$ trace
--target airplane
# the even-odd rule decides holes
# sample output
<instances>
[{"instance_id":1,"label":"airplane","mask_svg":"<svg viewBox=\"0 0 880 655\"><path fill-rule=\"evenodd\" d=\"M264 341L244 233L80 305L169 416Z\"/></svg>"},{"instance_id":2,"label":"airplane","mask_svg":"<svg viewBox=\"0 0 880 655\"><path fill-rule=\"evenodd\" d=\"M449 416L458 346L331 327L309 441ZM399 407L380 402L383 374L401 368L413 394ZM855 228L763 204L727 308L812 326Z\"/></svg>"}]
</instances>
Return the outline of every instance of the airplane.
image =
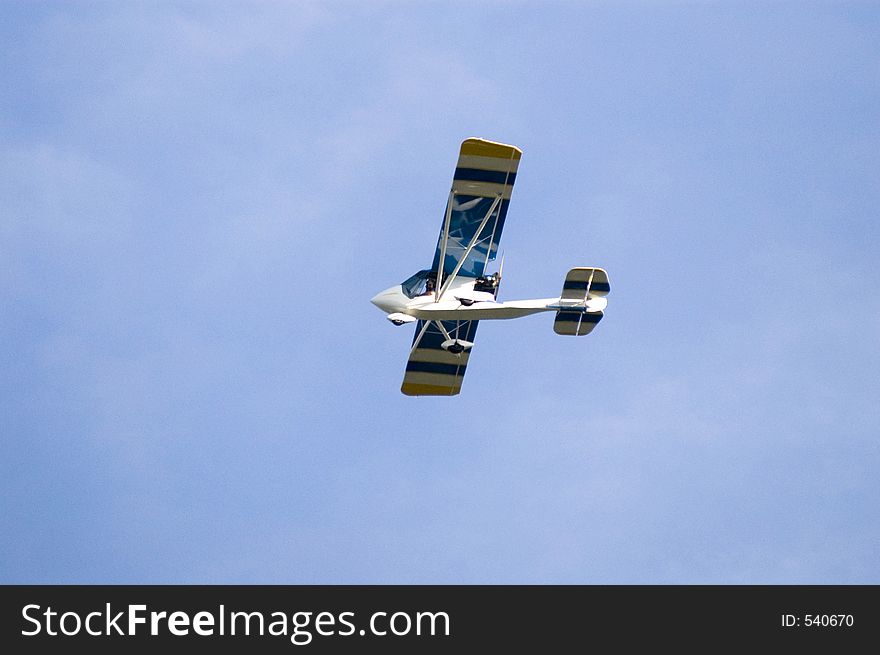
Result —
<instances>
[{"instance_id":1,"label":"airplane","mask_svg":"<svg viewBox=\"0 0 880 655\"><path fill-rule=\"evenodd\" d=\"M503 269L503 256L498 272L486 274L487 264L495 259L522 153L518 147L476 138L468 138L462 142L437 246L431 268L418 271L401 283L378 293L371 301L395 326L416 323L401 392L410 396L450 396L459 394L479 321L516 318L546 311L556 312L554 330L557 334L579 336L589 334L603 317L610 285L606 270L594 267L576 267L568 271L559 297L499 302L497 298Z\"/></svg>"}]
</instances>

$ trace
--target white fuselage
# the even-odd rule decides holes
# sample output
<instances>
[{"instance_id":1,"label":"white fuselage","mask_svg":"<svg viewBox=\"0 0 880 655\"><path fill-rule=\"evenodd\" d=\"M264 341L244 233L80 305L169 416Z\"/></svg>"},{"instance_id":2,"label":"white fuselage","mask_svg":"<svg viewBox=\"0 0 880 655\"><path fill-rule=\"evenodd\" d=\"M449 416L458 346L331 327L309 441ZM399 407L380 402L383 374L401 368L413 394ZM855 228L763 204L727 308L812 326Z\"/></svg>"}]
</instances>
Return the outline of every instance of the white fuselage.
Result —
<instances>
[{"instance_id":1,"label":"white fuselage","mask_svg":"<svg viewBox=\"0 0 880 655\"><path fill-rule=\"evenodd\" d=\"M567 307L582 309L585 303L563 300L559 297L498 302L490 293L474 291L475 280L471 278L457 278L454 286L446 290L440 299L436 299L434 292L410 298L404 293L402 285L391 287L381 292L371 299L371 302L388 315L399 314L423 320L478 320L511 319L547 311L558 311ZM599 312L604 310L607 304L606 297L589 297L585 302L587 312Z\"/></svg>"}]
</instances>

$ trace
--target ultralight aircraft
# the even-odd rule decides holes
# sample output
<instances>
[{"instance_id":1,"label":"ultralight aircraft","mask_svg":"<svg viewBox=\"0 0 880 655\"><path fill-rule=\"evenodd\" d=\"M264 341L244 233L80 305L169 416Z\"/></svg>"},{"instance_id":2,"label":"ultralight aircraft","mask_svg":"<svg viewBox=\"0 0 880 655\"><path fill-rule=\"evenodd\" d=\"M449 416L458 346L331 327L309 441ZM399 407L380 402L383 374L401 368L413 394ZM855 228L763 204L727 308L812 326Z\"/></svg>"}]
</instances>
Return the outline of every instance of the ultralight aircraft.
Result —
<instances>
[{"instance_id":1,"label":"ultralight aircraft","mask_svg":"<svg viewBox=\"0 0 880 655\"><path fill-rule=\"evenodd\" d=\"M610 286L606 270L593 267L573 267L567 274L559 297L501 302L497 300L503 268L503 257L498 272L486 274L487 264L495 259L522 153L518 147L470 137L462 142L432 267L417 272L401 283L379 293L371 300L394 325L416 324L401 391L410 396L445 396L459 394L479 320L511 319L546 311L556 312L554 330L557 334L581 336L589 333L603 317Z\"/></svg>"}]
</instances>

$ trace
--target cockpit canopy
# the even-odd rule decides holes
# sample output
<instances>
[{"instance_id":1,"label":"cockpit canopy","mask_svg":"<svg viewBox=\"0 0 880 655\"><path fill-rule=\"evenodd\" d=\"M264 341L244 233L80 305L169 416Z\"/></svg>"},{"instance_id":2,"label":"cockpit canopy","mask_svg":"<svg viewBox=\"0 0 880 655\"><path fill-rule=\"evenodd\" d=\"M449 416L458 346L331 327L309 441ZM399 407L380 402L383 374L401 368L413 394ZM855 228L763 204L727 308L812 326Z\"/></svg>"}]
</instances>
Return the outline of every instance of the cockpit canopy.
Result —
<instances>
[{"instance_id":1,"label":"cockpit canopy","mask_svg":"<svg viewBox=\"0 0 880 655\"><path fill-rule=\"evenodd\" d=\"M426 269L417 272L402 283L401 284L404 294L411 299L428 292L427 283L430 277L432 281L432 291L433 289L433 283L436 279L436 272Z\"/></svg>"}]
</instances>

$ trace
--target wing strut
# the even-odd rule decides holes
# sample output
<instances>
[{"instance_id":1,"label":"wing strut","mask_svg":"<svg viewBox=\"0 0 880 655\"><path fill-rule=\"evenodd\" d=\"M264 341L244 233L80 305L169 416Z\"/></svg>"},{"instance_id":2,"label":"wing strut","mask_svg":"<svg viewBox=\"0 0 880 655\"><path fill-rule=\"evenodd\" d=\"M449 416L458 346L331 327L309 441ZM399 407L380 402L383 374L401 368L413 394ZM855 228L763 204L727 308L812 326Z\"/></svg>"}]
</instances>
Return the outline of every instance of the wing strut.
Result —
<instances>
[{"instance_id":1,"label":"wing strut","mask_svg":"<svg viewBox=\"0 0 880 655\"><path fill-rule=\"evenodd\" d=\"M442 321L435 321L435 323L447 341L449 340L453 340L443 325ZM457 326L456 328L456 335L457 333ZM455 322L458 324L458 321Z\"/></svg>"},{"instance_id":2,"label":"wing strut","mask_svg":"<svg viewBox=\"0 0 880 655\"><path fill-rule=\"evenodd\" d=\"M437 303L454 280L466 259L478 241L481 233L488 221L500 204L502 199L502 195L498 194L474 234L470 242L446 282L442 284L441 289L434 298ZM441 272L443 265L443 259L445 256L446 234L444 234L443 253L439 265ZM438 281L442 280L438 273Z\"/></svg>"},{"instance_id":3,"label":"wing strut","mask_svg":"<svg viewBox=\"0 0 880 655\"><path fill-rule=\"evenodd\" d=\"M420 343L429 326L433 322L444 336L446 340L454 340L446 329L442 322L438 320L436 321L426 320L422 328L414 342L409 355L411 356ZM456 336L457 334L458 327L456 327ZM457 325L460 322L456 321Z\"/></svg>"},{"instance_id":4,"label":"wing strut","mask_svg":"<svg viewBox=\"0 0 880 655\"><path fill-rule=\"evenodd\" d=\"M447 247L448 238L450 227L450 220L453 209L455 194L454 188L449 195L446 214L444 221L442 241L440 257L437 274L437 283L442 285L443 277L443 271ZM441 293L438 291L435 295L434 301L438 303Z\"/></svg>"},{"instance_id":5,"label":"wing strut","mask_svg":"<svg viewBox=\"0 0 880 655\"><path fill-rule=\"evenodd\" d=\"M410 358L419 345L429 326L431 322L430 320L425 320L422 328L417 337L414 341L410 353Z\"/></svg>"}]
</instances>

